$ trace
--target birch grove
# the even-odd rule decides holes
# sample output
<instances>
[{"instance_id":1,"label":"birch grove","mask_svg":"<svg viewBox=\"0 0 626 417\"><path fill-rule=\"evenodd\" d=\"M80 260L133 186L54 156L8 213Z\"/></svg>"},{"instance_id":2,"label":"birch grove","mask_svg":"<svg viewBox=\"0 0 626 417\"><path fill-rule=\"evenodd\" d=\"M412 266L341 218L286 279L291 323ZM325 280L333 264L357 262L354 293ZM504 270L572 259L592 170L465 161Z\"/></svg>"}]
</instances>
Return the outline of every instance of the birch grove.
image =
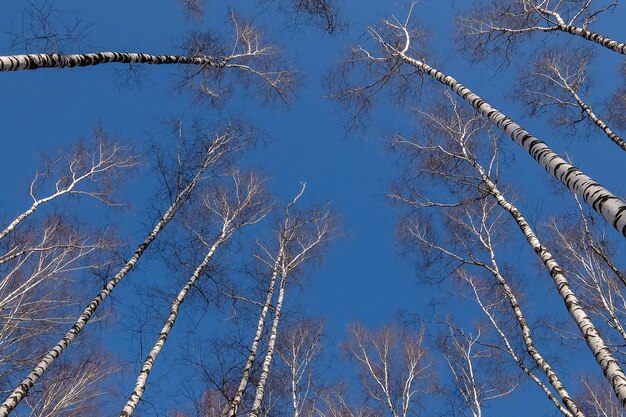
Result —
<instances>
[{"instance_id":1,"label":"birch grove","mask_svg":"<svg viewBox=\"0 0 626 417\"><path fill-rule=\"evenodd\" d=\"M463 401L473 417L481 417L488 402L509 395L517 386L516 381L501 377L505 370L500 368L498 361L492 361L497 354L494 350L481 344L482 331L480 327L475 329L475 333L466 334L449 321L446 325L449 332L441 338L440 347L453 376L453 382L452 395L456 395L457 390L461 394Z\"/></svg>"},{"instance_id":2,"label":"birch grove","mask_svg":"<svg viewBox=\"0 0 626 417\"><path fill-rule=\"evenodd\" d=\"M312 209L308 212L298 210L294 207L305 191L305 184L302 184L301 190L287 206L277 228L274 232L277 241L274 250L266 244L258 242L259 253L255 257L267 267L270 278L265 300L261 305L261 310L255 333L237 390L222 414L231 416L236 415L243 402L244 393L250 383L251 370L260 355L259 349L261 340L265 332L269 332L265 348L265 353L260 362L260 373L253 389L254 393L247 412L252 416L260 416L264 403L266 387L270 373L270 367L274 358L288 280L293 275L298 273L306 263L319 257L324 244L336 236L334 216L331 211L324 209ZM270 309L273 316L270 321L268 315Z\"/></svg>"},{"instance_id":3,"label":"birch grove","mask_svg":"<svg viewBox=\"0 0 626 417\"><path fill-rule=\"evenodd\" d=\"M232 152L240 149L242 141L237 131L227 131L217 135L215 139L205 144L204 153L199 166L188 183L183 183L177 193L175 199L125 264L108 282L104 288L92 300L85 308L82 313L60 341L43 357L20 384L3 403L0 407L0 415L6 415L13 410L53 363L82 331L102 302L134 267L149 246L190 196L200 179L208 168L219 163ZM186 168L182 165L181 172Z\"/></svg>"},{"instance_id":4,"label":"birch grove","mask_svg":"<svg viewBox=\"0 0 626 417\"><path fill-rule=\"evenodd\" d=\"M304 319L284 330L283 337L279 341L276 352L287 369L289 377L289 392L291 399L291 409L293 413L293 417L314 416L317 411L317 378L315 366L323 348L323 323L309 319Z\"/></svg>"},{"instance_id":5,"label":"birch grove","mask_svg":"<svg viewBox=\"0 0 626 417\"><path fill-rule=\"evenodd\" d=\"M427 355L427 351L422 347L424 332L420 330L414 334L390 327L385 327L379 331L370 331L357 324L351 327L352 340L346 345L347 352L357 361L361 369L362 386L368 397L382 406L394 417L406 417L414 413L420 400L420 396L428 394L433 387L429 380L431 376L430 369L431 365Z\"/></svg>"},{"instance_id":6,"label":"birch grove","mask_svg":"<svg viewBox=\"0 0 626 417\"><path fill-rule=\"evenodd\" d=\"M220 247L227 242L230 238L239 228L256 223L263 219L267 213L267 208L262 198L263 193L262 180L252 174L244 175L235 172L232 176L234 184L234 191L227 189L219 190L214 193L203 198L202 204L208 212L220 219L221 226L216 238L211 242L204 242L208 249L202 261L195 269L172 303L169 315L154 345L144 363L136 380L134 390L120 414L122 416L128 416L132 415L140 400L146 385L149 374L177 319L180 306L191 289L204 272Z\"/></svg>"},{"instance_id":7,"label":"birch grove","mask_svg":"<svg viewBox=\"0 0 626 417\"><path fill-rule=\"evenodd\" d=\"M561 415L567 417L618 417L626 410L626 198L623 178L626 118L624 5L616 0L548 0L406 1L264 0L242 3L178 0L157 5L73 4L59 0L8 1L0 15L0 71L6 98L2 114L3 171L0 234L0 417L149 416L196 417L376 417ZM70 140L88 129L88 139Z\"/></svg>"}]
</instances>

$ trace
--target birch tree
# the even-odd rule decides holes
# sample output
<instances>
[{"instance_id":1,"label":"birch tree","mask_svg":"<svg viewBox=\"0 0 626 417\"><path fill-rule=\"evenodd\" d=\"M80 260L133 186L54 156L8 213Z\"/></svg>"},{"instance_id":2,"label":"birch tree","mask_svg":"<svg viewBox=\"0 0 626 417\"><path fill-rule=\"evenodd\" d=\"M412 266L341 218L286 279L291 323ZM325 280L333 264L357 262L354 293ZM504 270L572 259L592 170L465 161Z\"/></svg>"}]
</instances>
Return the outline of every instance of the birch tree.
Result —
<instances>
[{"instance_id":1,"label":"birch tree","mask_svg":"<svg viewBox=\"0 0 626 417\"><path fill-rule=\"evenodd\" d=\"M78 274L108 268L108 262L102 263L101 258L106 257L117 247L115 242L95 232L80 231L75 229L62 218L50 215L45 222L31 222L27 227L23 227L13 233L6 239L11 245L12 250L1 258L0 271L0 380L3 387L7 388L13 378L23 372L28 363L41 358L42 352L41 343L47 340L48 335L69 324L72 320L73 308L82 295L76 284Z\"/></svg>"},{"instance_id":2,"label":"birch tree","mask_svg":"<svg viewBox=\"0 0 626 417\"><path fill-rule=\"evenodd\" d=\"M460 393L469 412L464 409L462 414L474 417L481 417L488 402L509 395L517 386L515 380L509 379L507 373L498 367L499 362L495 357L498 353L481 340L483 330L477 325L474 333L466 334L462 332L452 323L448 322L446 326L450 332L441 338L439 346L451 371L453 381L452 395L455 396Z\"/></svg>"},{"instance_id":3,"label":"birch tree","mask_svg":"<svg viewBox=\"0 0 626 417\"><path fill-rule=\"evenodd\" d=\"M497 346L510 357L514 363L542 392L546 397L564 416L583 415L563 379L556 370L543 347L536 342L533 329L527 316L527 312L521 302L510 280L502 270L496 255L497 232L501 225L501 214L494 214L495 204L479 197L480 202L473 204L466 202L460 204L448 203L426 202L425 207L438 207L445 212L445 221L449 222L451 240L444 246L427 227L426 222L418 217L404 224L403 229L409 240L413 240L422 250L442 255L453 262L454 275L467 285L470 298L474 298L478 306L497 335L496 340L488 342L492 346ZM471 385L468 392L459 391L465 402L470 401L469 409L474 413L482 412L483 399ZM495 281L491 284L484 278L480 278L468 271L469 266L478 267L490 275ZM415 200L411 206L417 208L423 204ZM513 320L517 329L506 324ZM521 343L522 351L517 348Z\"/></svg>"},{"instance_id":4,"label":"birch tree","mask_svg":"<svg viewBox=\"0 0 626 417\"><path fill-rule=\"evenodd\" d=\"M180 86L193 89L200 97L207 98L213 102L225 95L236 85L253 86L267 97L275 96L284 99L289 95L294 84L293 72L286 67L277 48L263 43L262 33L259 29L244 21L233 13L231 17L233 28L231 44L220 42L216 33L196 31L189 33L180 53L156 54L142 52L108 51L68 54L43 52L0 56L0 72L43 69L48 68L66 68L85 67L106 64L127 64L131 70L133 65L149 64L154 65L178 65L188 67L181 76Z\"/></svg>"},{"instance_id":5,"label":"birch tree","mask_svg":"<svg viewBox=\"0 0 626 417\"><path fill-rule=\"evenodd\" d=\"M286 207L281 226L275 231L278 246L273 256L265 245L261 245L264 259L263 261L267 266L272 268L272 275L278 274L278 290L265 357L262 363L261 371L255 392L254 399L249 415L253 417L259 417L264 397L265 386L269 375L270 367L274 354L288 277L295 275L302 269L305 263L314 260L320 256L322 247L331 239L336 237L336 224L335 217L332 212L325 208L306 211L291 210L305 191L304 183L300 192Z\"/></svg>"},{"instance_id":6,"label":"birch tree","mask_svg":"<svg viewBox=\"0 0 626 417\"><path fill-rule=\"evenodd\" d=\"M555 125L562 127L571 131L580 122L586 119L598 128L613 142L626 152L626 142L616 133L594 112L584 96L589 86L588 80L587 67L592 58L591 53L586 49L575 49L566 53L557 49L550 49L532 63L532 69L522 76L518 92L524 102L528 105L531 115L536 115L547 111L555 115L552 120Z\"/></svg>"},{"instance_id":7,"label":"birch tree","mask_svg":"<svg viewBox=\"0 0 626 417\"><path fill-rule=\"evenodd\" d=\"M243 147L246 138L241 131L231 128L223 132L216 134L214 138L199 138L202 146L195 159L191 159L192 165L181 165L177 179L177 191L171 204L164 212L153 228L120 270L110 279L96 297L94 297L65 335L41 360L5 400L0 407L0 416L6 416L14 409L54 362L82 331L101 304L134 267L146 250L185 202L189 199L195 187L209 168L219 166L224 160ZM180 163L191 162L179 158ZM189 174L190 167L193 173Z\"/></svg>"},{"instance_id":8,"label":"birch tree","mask_svg":"<svg viewBox=\"0 0 626 417\"><path fill-rule=\"evenodd\" d=\"M485 166L473 156L472 147L481 146L476 143L472 144L471 137L481 130L468 118L462 116L452 97L448 95L453 110L452 121L441 115L441 108L435 113L425 114L429 125L435 132L439 130L449 142L438 142L430 144L407 144L415 147L420 152L437 156L438 163L431 160L427 163L438 168L435 173L453 183L473 188L478 192L478 199L482 200L486 196L492 198L492 207L497 205L506 214L510 216L553 280L557 291L574 322L579 329L595 359L609 381L621 402L624 398L624 374L620 364L614 356L614 352L609 348L588 314L563 269L539 238L519 209L507 199L491 176L497 166L497 150ZM499 282L509 299L523 333L530 337L530 332L526 327L517 302L506 286L495 260L496 258L490 238L491 225L484 223L488 213L483 202L483 208L473 221L467 210L464 216L453 215L450 219L459 224L466 230L477 236L484 234L479 243L489 249L489 262L493 266L487 268ZM464 202L443 204L430 201L419 196L413 200L405 198L404 201L413 201L416 206L431 206L445 208L468 207L468 202L476 199L471 197ZM412 234L419 240L432 248L444 252L447 256L456 257L453 253L438 245L430 243L424 232L424 226L420 223ZM559 383L554 387L573 416L580 414L579 408ZM527 350L552 382L556 381L550 366L541 359L526 339ZM483 267L487 263L471 256L457 257L457 261ZM445 165L461 163L467 168L475 172L469 177L463 169L451 170ZM478 115L473 115L475 122Z\"/></svg>"},{"instance_id":9,"label":"birch tree","mask_svg":"<svg viewBox=\"0 0 626 417\"><path fill-rule=\"evenodd\" d=\"M604 322L605 326L603 331L612 349L624 357L621 347L626 341L625 320L626 299L624 293L626 289L626 277L618 262L614 257L611 242L605 235L605 231L597 229L597 220L584 211L583 207L578 203L579 214L573 219L554 218L550 223L554 236L556 252L562 260L562 265L581 295L581 299L588 311L597 318L600 323Z\"/></svg>"},{"instance_id":10,"label":"birch tree","mask_svg":"<svg viewBox=\"0 0 626 417\"><path fill-rule=\"evenodd\" d=\"M119 416L131 416L138 405L146 386L148 377L158 356L164 345L177 319L180 307L187 295L202 275L220 247L227 242L230 238L239 228L256 223L265 217L268 211L268 207L263 196L264 192L262 184L264 180L253 174L240 174L236 171L232 176L234 185L231 189L224 187L204 196L202 200L202 204L206 210L210 219L215 219L218 226L218 232L212 240L200 235L198 237L207 248L206 254L172 302L169 315L156 341L143 364L141 370L137 376L134 389Z\"/></svg>"},{"instance_id":11,"label":"birch tree","mask_svg":"<svg viewBox=\"0 0 626 417\"><path fill-rule=\"evenodd\" d=\"M104 381L120 369L114 360L101 352L94 351L83 354L61 364L49 374L44 382L25 399L26 406L30 411L29 416L34 417L79 417L87 414L92 415L97 413L104 402L104 397L111 394ZM102 345L95 348L102 349Z\"/></svg>"},{"instance_id":12,"label":"birch tree","mask_svg":"<svg viewBox=\"0 0 626 417\"><path fill-rule=\"evenodd\" d=\"M427 349L423 346L424 330L414 333L403 329L399 329L387 326L378 331L370 331L361 325L357 324L350 327L351 340L345 345L347 351L358 363L360 370L361 385L368 398L389 411L390 415L394 417L407 417L416 414L421 397L433 391L431 363Z\"/></svg>"},{"instance_id":13,"label":"birch tree","mask_svg":"<svg viewBox=\"0 0 626 417\"><path fill-rule=\"evenodd\" d=\"M451 76L425 63L412 42L415 31L411 29L411 14L416 4L412 4L407 17L404 21L395 20L385 20L381 28L369 27L369 35L380 48L380 56L360 46L354 48L351 63L355 68L349 79L335 95L337 99L357 107L357 113L370 106L374 95L397 78L404 83L420 83L411 77L415 75L429 76L451 89L478 112L501 130L526 151L547 171L571 191L580 196L622 234L626 238L626 202L611 192L554 152L547 144L534 136L510 118L493 107L487 102ZM409 73L404 69L408 67Z\"/></svg>"},{"instance_id":14,"label":"birch tree","mask_svg":"<svg viewBox=\"0 0 626 417\"><path fill-rule=\"evenodd\" d=\"M276 352L287 369L289 377L289 388L293 417L314 417L317 411L316 396L316 386L319 382L314 372L315 363L321 353L322 345L323 322L308 319L300 321L285 330L277 345Z\"/></svg>"},{"instance_id":15,"label":"birch tree","mask_svg":"<svg viewBox=\"0 0 626 417\"><path fill-rule=\"evenodd\" d=\"M575 0L571 1L553 0L516 0L512 1L493 0L472 9L457 20L465 39L466 46L470 48L479 59L496 52L507 52L517 39L531 33L563 32L583 38L620 54L626 54L626 45L622 42L610 38L602 34L594 32L590 28L602 15L612 11L617 7L619 1L611 0Z\"/></svg>"},{"instance_id":16,"label":"birch tree","mask_svg":"<svg viewBox=\"0 0 626 417\"><path fill-rule=\"evenodd\" d=\"M109 139L103 130L99 129L94 132L93 143L81 142L64 151L60 152L58 156L45 159L41 170L36 173L30 185L29 194L32 201L31 206L12 220L0 233L0 239L4 238L36 211L40 207L58 198L71 195L78 196L86 196L108 204L114 204L111 194L116 188L116 179L120 177L120 171L131 168L138 163L137 157L131 153L129 148ZM4 256L11 256L12 248Z\"/></svg>"},{"instance_id":17,"label":"birch tree","mask_svg":"<svg viewBox=\"0 0 626 417\"><path fill-rule=\"evenodd\" d=\"M319 257L324 244L335 236L334 215L326 209L315 209L308 211L298 211L294 207L304 192L304 184L299 194L286 206L284 214L274 232L276 241L274 250L266 244L258 241L259 253L255 256L257 260L266 266L270 273L270 277L265 300L262 305L257 325L250 349L250 353L245 363L239 385L235 394L224 411L224 415L235 416L242 402L244 392L250 383L251 369L255 363L262 337L267 327L268 334L264 357L261 363L249 415L257 417L261 412L271 364L274 356L278 334L278 328L283 310L283 305L288 279L299 272L306 263ZM268 320L270 311L274 314L270 323Z\"/></svg>"}]
</instances>

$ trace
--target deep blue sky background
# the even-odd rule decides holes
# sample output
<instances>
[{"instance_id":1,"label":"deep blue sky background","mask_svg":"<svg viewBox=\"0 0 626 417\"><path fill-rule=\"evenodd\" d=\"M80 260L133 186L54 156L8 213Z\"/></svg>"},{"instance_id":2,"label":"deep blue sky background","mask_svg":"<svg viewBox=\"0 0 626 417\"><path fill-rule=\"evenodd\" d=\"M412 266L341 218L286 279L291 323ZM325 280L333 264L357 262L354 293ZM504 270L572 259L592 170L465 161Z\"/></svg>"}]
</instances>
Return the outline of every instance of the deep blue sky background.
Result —
<instances>
[{"instance_id":1,"label":"deep blue sky background","mask_svg":"<svg viewBox=\"0 0 626 417\"><path fill-rule=\"evenodd\" d=\"M330 341L344 340L347 323L359 321L376 328L390 321L402 309L428 316L430 300L443 289L419 286L410 255L402 256L394 234L397 215L385 199L386 188L397 174L397 158L385 152L383 138L397 131L411 131L411 114L392 108L383 95L375 109L372 129L346 137L344 125L347 118L326 96L319 80L335 65L344 49L355 42L365 42L364 27L392 14L404 16L402 2L366 0L342 3L342 11L352 24L350 29L333 37L311 28L292 29L283 18L249 5L230 5L245 16L254 19L285 52L286 59L306 73L289 107L260 106L254 99L235 100L221 111L192 102L190 94L173 92L173 75L179 72L174 66L143 67L146 76L140 88L128 89L119 85L114 74L115 64L79 69L26 71L1 74L0 83L4 100L0 117L3 149L0 209L7 219L29 204L26 191L37 165L36 153L52 151L78 137L88 137L92 128L100 123L106 130L142 148L149 135L163 129L160 120L182 115L216 117L218 112L240 114L259 127L268 141L246 157L245 164L262 168L271 175L270 189L279 200L288 201L299 189L299 181L307 181L307 201L330 201L341 215L347 231L347 237L332 243L325 263L313 271L298 299L308 314L325 317ZM543 139L559 153L566 149L577 165L617 194L626 195L626 165L614 146L597 134L588 141L562 139L562 134L546 128L544 121L522 117L522 110L507 97L516 68L524 66L535 52L529 49L513 66L495 71L493 63L471 66L453 50L453 17L457 12L454 2L429 0L419 3L415 13L419 21L431 29L428 46L442 68ZM81 3L57 0L58 9L75 13L91 25L82 51L135 51L162 54L178 52L185 30L192 27L176 1L131 2L117 1ZM513 181L521 197L519 205L528 212L543 211L534 221L558 211L565 198L553 198L555 186L546 184L548 176L527 154L507 143L513 157L505 175ZM123 234L132 248L144 233L150 197L156 186L144 168L126 186L124 196L130 199L131 207ZM621 80L618 75L619 55L596 48L594 97L599 104ZM540 302L554 302L554 311L563 316L564 308L550 296L551 285L535 265L529 249L520 241L517 262L529 265L523 269L531 282L542 282L543 287L534 287ZM623 6L612 15L603 15L595 29L617 39L626 40L626 11ZM552 415L552 410L544 398L534 407L534 391L523 390L513 397L530 399L507 415ZM226 28L227 2L209 2L205 26ZM0 29L19 23L22 1L10 0L1 5ZM147 266L131 276L129 280L141 280L158 271ZM8 49L10 35L0 35L0 54L23 52ZM98 213L118 220L120 213ZM581 367L588 366L587 358L579 362ZM584 45L584 41L572 40L573 44ZM77 52L72 46L63 52ZM617 260L624 262L623 250ZM498 415L496 406L490 415Z\"/></svg>"}]
</instances>

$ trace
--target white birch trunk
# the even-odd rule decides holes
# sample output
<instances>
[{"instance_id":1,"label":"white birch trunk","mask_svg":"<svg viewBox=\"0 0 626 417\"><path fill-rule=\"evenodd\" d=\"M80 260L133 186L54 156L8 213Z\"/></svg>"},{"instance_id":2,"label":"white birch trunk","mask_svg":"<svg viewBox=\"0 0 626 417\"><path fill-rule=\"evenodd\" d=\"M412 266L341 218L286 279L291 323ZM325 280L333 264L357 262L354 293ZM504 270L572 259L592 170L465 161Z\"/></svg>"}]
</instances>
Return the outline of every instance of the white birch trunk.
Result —
<instances>
[{"instance_id":1,"label":"white birch trunk","mask_svg":"<svg viewBox=\"0 0 626 417\"><path fill-rule=\"evenodd\" d=\"M572 417L570 411L562 405L560 401L542 381L535 375L534 371L530 369L525 365L523 360L517 354L513 348L507 336L503 331L489 310L487 306L484 305L479 295L477 288L471 280L467 280L472 287L477 302L484 313L488 318L493 327L502 339L505 346L506 350L518 367L532 379L535 383L544 393L547 397L565 417Z\"/></svg>"},{"instance_id":2,"label":"white birch trunk","mask_svg":"<svg viewBox=\"0 0 626 417\"><path fill-rule=\"evenodd\" d=\"M0 417L5 417L15 408L28 392L38 381L55 361L81 332L97 309L119 283L133 268L148 247L167 224L182 205L187 200L204 172L215 159L220 150L218 144L217 148L213 147L209 150L203 164L191 181L177 196L175 200L145 239L138 247L132 256L120 270L106 285L101 291L88 305L74 324L61 340L50 350L4 401L0 406Z\"/></svg>"},{"instance_id":3,"label":"white birch trunk","mask_svg":"<svg viewBox=\"0 0 626 417\"><path fill-rule=\"evenodd\" d=\"M543 142L532 135L512 120L486 102L452 77L416 59L409 57L402 51L395 50L395 54L405 62L429 75L450 88L527 151L546 170L573 192L579 195L626 238L626 203L597 182L566 161L553 151ZM409 48L407 43L405 49Z\"/></svg>"},{"instance_id":4,"label":"white birch trunk","mask_svg":"<svg viewBox=\"0 0 626 417\"><path fill-rule=\"evenodd\" d=\"M277 316L280 317L280 309L282 306L282 300L284 296L284 287L287 273L293 265L297 265L308 249L304 248L302 252L290 261L286 260L287 253L286 252L289 239L288 235L292 233L290 222L289 211L292 206L297 202L304 192L306 184L302 184L302 188L298 195L288 204L285 210L285 218L280 232L278 252L274 261L271 278L265 303L260 316L255 336L248 359L245 366L241 381L236 394L222 414L223 417L234 417L242 400L244 392L249 382L250 371L255 359L265 322L267 314L270 308L277 278L281 274L280 288L277 303L275 309L275 316L271 332L274 336L270 335L270 339L267 352L270 352L270 346L273 353L277 327ZM265 364L267 360L267 354L266 354L261 377L265 374L265 380L267 375ZM257 386L254 404L256 404L259 390ZM263 393L261 389L261 400ZM254 412L254 405L251 411ZM263 248L267 254L268 252Z\"/></svg>"},{"instance_id":5,"label":"white birch trunk","mask_svg":"<svg viewBox=\"0 0 626 417\"><path fill-rule=\"evenodd\" d=\"M261 374L257 386L254 401L249 416L252 417L258 417L261 410L262 401L264 396L264 391L267 380L274 351L278 328L284 296L287 277L287 271L283 270L279 286L279 291L277 301L275 308L274 317L271 330L265 357L263 362ZM286 268L284 265L282 269Z\"/></svg>"},{"instance_id":6,"label":"white birch trunk","mask_svg":"<svg viewBox=\"0 0 626 417\"><path fill-rule=\"evenodd\" d=\"M608 138L612 141L623 150L626 151L626 142L619 136L612 131L605 122L600 119L592 110L581 98L576 92L569 84L565 84L566 88L575 99L579 105L582 109L588 116L598 127L604 131Z\"/></svg>"},{"instance_id":7,"label":"white birch trunk","mask_svg":"<svg viewBox=\"0 0 626 417\"><path fill-rule=\"evenodd\" d=\"M557 393L562 402L567 408L569 415L577 417L585 417L585 415L579 408L569 393L566 389L558 376L547 360L543 357L535 345L530 327L527 323L519 304L512 290L505 279L501 274L495 260L495 254L490 247L490 255L493 268L492 273L498 282L508 300L520 328L525 346L528 353L535 363L545 374L550 384ZM559 407L560 412L564 411Z\"/></svg>"},{"instance_id":8,"label":"white birch trunk","mask_svg":"<svg viewBox=\"0 0 626 417\"><path fill-rule=\"evenodd\" d=\"M265 324L266 317L270 307L278 274L278 267L283 255L281 247L281 252L278 257L271 277L265 302L262 308L254 338L250 349L250 353L247 359L239 386L235 395L221 415L224 417L234 417L243 398L243 394L248 385L250 375L250 371L255 361L258 348L262 335Z\"/></svg>"},{"instance_id":9,"label":"white birch trunk","mask_svg":"<svg viewBox=\"0 0 626 417\"><path fill-rule=\"evenodd\" d=\"M626 43L622 43L611 39L603 35L575 26L568 25L559 23L557 28L561 31L575 35L583 38L598 44L621 54L626 55Z\"/></svg>"},{"instance_id":10,"label":"white birch trunk","mask_svg":"<svg viewBox=\"0 0 626 417\"><path fill-rule=\"evenodd\" d=\"M0 72L24 70L31 70L43 68L61 68L82 67L110 63L130 63L153 64L173 64L196 65L217 68L223 67L226 62L222 59L206 56L154 55L143 53L109 52L96 52L98 53L72 54L67 55L55 53L50 54L42 53L5 56L0 56Z\"/></svg>"},{"instance_id":11,"label":"white birch trunk","mask_svg":"<svg viewBox=\"0 0 626 417\"><path fill-rule=\"evenodd\" d=\"M517 299L507 281L500 272L491 240L491 236L488 236L485 245L489 251L491 267L487 268L496 279L508 300L517 322L520 328L522 336L527 352L536 364L545 374L550 384L557 393L563 403L567 408L567 413L563 414L578 417L585 417L585 415L575 402L548 361L543 357L535 345L530 327L527 323ZM498 204L502 206L501 202L498 198L504 199L504 198L483 168L470 154L464 142L460 142L462 152L465 160L471 164L478 173L487 186L488 191L498 200ZM560 411L563 412L562 407L558 407Z\"/></svg>"},{"instance_id":12,"label":"white birch trunk","mask_svg":"<svg viewBox=\"0 0 626 417\"><path fill-rule=\"evenodd\" d=\"M495 198L499 205L511 215L535 252L540 258L553 279L559 293L564 302L567 309L577 326L605 376L610 383L622 406L626 407L626 377L619 363L605 343L591 320L582 307L580 301L572 289L561 268L548 250L543 246L531 227L518 209L505 199L494 183L482 171L481 175L489 191Z\"/></svg>"},{"instance_id":13,"label":"white birch trunk","mask_svg":"<svg viewBox=\"0 0 626 417\"><path fill-rule=\"evenodd\" d=\"M171 306L169 315L153 347L145 360L140 372L136 379L134 389L120 414L120 417L130 417L134 412L145 390L147 380L156 359L163 347L176 321L178 315L179 309L187 294L204 271L217 250L228 238L228 225L225 225L217 239L211 247L202 261L196 268L187 282L174 300Z\"/></svg>"},{"instance_id":14,"label":"white birch trunk","mask_svg":"<svg viewBox=\"0 0 626 417\"><path fill-rule=\"evenodd\" d=\"M45 198L40 199L35 201L28 210L27 210L14 219L0 234L0 240L7 236L15 227L25 219L36 211L40 205L48 202L62 194L58 192Z\"/></svg>"}]
</instances>

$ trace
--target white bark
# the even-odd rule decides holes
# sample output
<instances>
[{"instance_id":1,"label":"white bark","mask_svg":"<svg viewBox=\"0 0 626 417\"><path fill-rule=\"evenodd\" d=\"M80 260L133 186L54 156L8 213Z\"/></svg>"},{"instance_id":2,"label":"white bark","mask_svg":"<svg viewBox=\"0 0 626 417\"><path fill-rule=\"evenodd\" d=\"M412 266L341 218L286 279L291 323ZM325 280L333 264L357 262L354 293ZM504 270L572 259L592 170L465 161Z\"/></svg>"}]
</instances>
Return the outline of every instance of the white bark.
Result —
<instances>
[{"instance_id":1,"label":"white bark","mask_svg":"<svg viewBox=\"0 0 626 417\"><path fill-rule=\"evenodd\" d=\"M605 376L611 384L614 391L622 405L626 407L626 377L619 363L598 332L592 321L582 307L580 301L572 289L562 269L547 249L540 241L529 224L518 209L504 198L493 182L489 178L484 179L489 191L493 195L500 206L508 212L514 219L530 245L541 260L553 279L560 296L563 300L567 309L577 326Z\"/></svg>"},{"instance_id":2,"label":"white bark","mask_svg":"<svg viewBox=\"0 0 626 417\"><path fill-rule=\"evenodd\" d=\"M258 348L262 335L267 314L270 309L276 282L279 272L279 266L284 256L282 250L278 254L268 288L265 302L262 308L248 358L247 359L237 391L234 396L225 409L222 414L223 417L234 417L243 398L243 394L248 385L251 369L255 361Z\"/></svg>"},{"instance_id":3,"label":"white bark","mask_svg":"<svg viewBox=\"0 0 626 417\"><path fill-rule=\"evenodd\" d=\"M304 193L306 184L302 184L301 192L286 207L284 220L278 235L278 254L275 259L280 274L279 290L275 307L273 320L265 356L250 413L250 417L258 417L261 411L266 385L275 348L287 280L288 276L304 262L312 256L315 249L321 244L334 237L330 234L332 227L332 215L328 212L305 214L291 215L290 210Z\"/></svg>"},{"instance_id":4,"label":"white bark","mask_svg":"<svg viewBox=\"0 0 626 417\"><path fill-rule=\"evenodd\" d=\"M228 238L226 229L222 229L221 234L211 247L202 261L196 268L191 276L176 297L173 302L170 309L170 313L156 341L144 362L136 380L134 388L126 404L120 414L120 417L130 417L134 412L145 390L147 380L156 359L163 347L177 319L180 306L195 283L204 271L220 245Z\"/></svg>"},{"instance_id":5,"label":"white bark","mask_svg":"<svg viewBox=\"0 0 626 417\"><path fill-rule=\"evenodd\" d=\"M546 396L564 416L568 417L572 416L571 412L567 409L551 391L547 385L537 377L534 372L525 365L523 360L517 354L511 345L509 339L500 326L493 315L482 301L477 288L472 279L466 279L472 288L476 299L481 309L488 318L493 327L497 332L503 341L506 351L511 357L518 367L531 378L536 385L543 391ZM541 367L543 372L545 366L544 362ZM567 391L561 391L562 394L567 394ZM527 344L526 339L523 343ZM559 380L559 385L562 385ZM557 382L554 380L550 382Z\"/></svg>"},{"instance_id":6,"label":"white bark","mask_svg":"<svg viewBox=\"0 0 626 417\"><path fill-rule=\"evenodd\" d=\"M286 273L282 273L279 285L279 290L275 308L273 321L265 357L262 365L260 378L256 389L254 401L249 416L252 417L258 417L261 410L265 387L269 374L270 367L273 357L278 330L278 326L280 321L287 277Z\"/></svg>"},{"instance_id":7,"label":"white bark","mask_svg":"<svg viewBox=\"0 0 626 417\"><path fill-rule=\"evenodd\" d=\"M547 171L574 193L579 195L626 238L626 203L597 182L566 161L553 151L543 142L531 134L504 114L500 112L451 76L447 75L417 59L410 57L406 54L410 47L410 35L405 26L388 23L392 27L402 31L405 35L405 43L401 50L387 43L372 29L373 36L391 55L397 57L407 64L414 67L452 89L457 94L521 146Z\"/></svg>"},{"instance_id":8,"label":"white bark","mask_svg":"<svg viewBox=\"0 0 626 417\"><path fill-rule=\"evenodd\" d=\"M0 56L0 71L6 71L31 70L43 68L58 68L91 66L108 63L132 63L155 64L177 64L196 65L215 68L220 68L225 66L225 60L220 58L205 56L157 55L142 53L112 52L95 52L97 53L75 54L66 55L55 53L49 54L43 53L6 56Z\"/></svg>"},{"instance_id":9,"label":"white bark","mask_svg":"<svg viewBox=\"0 0 626 417\"><path fill-rule=\"evenodd\" d=\"M583 38L603 46L608 49L612 50L621 54L626 55L626 43L622 43L611 39L605 36L579 27L571 25L567 25L559 23L558 28L561 31L574 35L579 36Z\"/></svg>"},{"instance_id":10,"label":"white bark","mask_svg":"<svg viewBox=\"0 0 626 417\"><path fill-rule=\"evenodd\" d=\"M5 417L15 408L28 392L39 380L54 362L81 332L97 309L124 277L131 271L145 251L172 218L178 210L189 197L205 171L210 165L216 162L225 151L223 148L227 146L231 138L228 133L216 139L207 150L203 163L193 178L178 194L176 198L141 244L137 248L132 256L120 270L105 286L101 291L89 304L66 334L42 359L3 402L0 406L0 417Z\"/></svg>"},{"instance_id":11,"label":"white bark","mask_svg":"<svg viewBox=\"0 0 626 417\"><path fill-rule=\"evenodd\" d=\"M562 2L553 2L542 0L516 0L513 5L517 4L521 7L514 19L524 22L519 27L513 22L513 27L508 27L506 21L500 24L492 22L488 17L484 20L480 17L473 19L464 19L471 34L478 35L485 35L495 33L514 35L532 32L550 32L559 31L578 36L621 54L626 54L626 43L616 41L598 33L585 29L597 19L598 15L612 9L617 5L617 1L613 1L601 9L593 11L588 10L592 1L580 1L581 7L567 22L557 10ZM495 9L492 13L496 20L500 17L509 14L511 10ZM529 24L525 21L535 21L537 17L541 20L535 24ZM511 4L503 3L504 7L509 8ZM540 21L544 21L543 26Z\"/></svg>"},{"instance_id":12,"label":"white bark","mask_svg":"<svg viewBox=\"0 0 626 417\"><path fill-rule=\"evenodd\" d=\"M302 320L295 326L283 332L280 342L276 349L277 354L287 367L290 377L290 388L293 417L307 416L312 417L316 410L315 389L316 378L312 369L314 361L318 358L321 350L321 340L323 329L322 323L310 320Z\"/></svg>"}]
</instances>

